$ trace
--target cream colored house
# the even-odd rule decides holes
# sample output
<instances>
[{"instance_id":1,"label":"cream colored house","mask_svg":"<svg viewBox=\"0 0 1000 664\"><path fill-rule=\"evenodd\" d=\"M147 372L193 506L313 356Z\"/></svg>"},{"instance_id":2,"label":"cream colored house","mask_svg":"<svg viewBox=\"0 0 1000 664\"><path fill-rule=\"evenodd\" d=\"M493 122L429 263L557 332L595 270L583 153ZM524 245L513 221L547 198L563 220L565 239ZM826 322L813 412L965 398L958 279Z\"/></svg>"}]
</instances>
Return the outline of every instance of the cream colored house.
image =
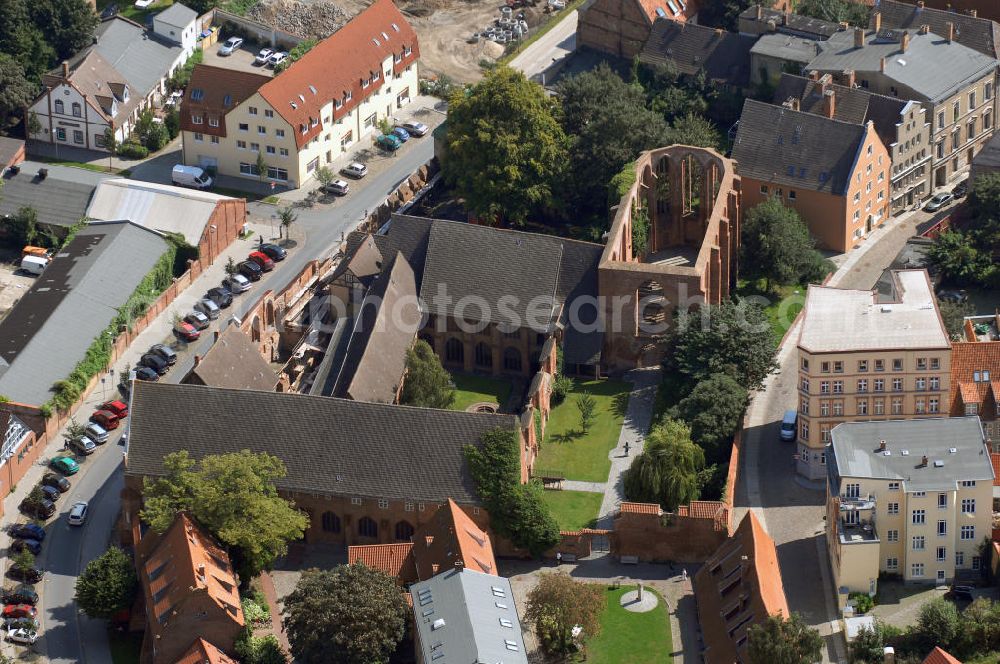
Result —
<instances>
[{"instance_id":1,"label":"cream colored house","mask_svg":"<svg viewBox=\"0 0 1000 664\"><path fill-rule=\"evenodd\" d=\"M892 273L893 293L888 298L873 291L839 289L812 285L808 290L798 342L798 398L799 426L797 441L797 471L808 478L817 479L826 476L826 447L836 424L853 421L903 419L946 415L950 407L950 342L926 270L900 270Z\"/></svg>"},{"instance_id":2,"label":"cream colored house","mask_svg":"<svg viewBox=\"0 0 1000 664\"><path fill-rule=\"evenodd\" d=\"M214 169L221 174L275 182L298 188L323 166L370 138L381 120L390 119L418 93L417 61L419 56L416 35L391 0L378 0L286 70L271 78L198 65L181 106L184 163ZM258 155L263 157L267 173L258 173Z\"/></svg>"},{"instance_id":3,"label":"cream colored house","mask_svg":"<svg viewBox=\"0 0 1000 664\"><path fill-rule=\"evenodd\" d=\"M827 541L840 607L846 604L849 592L876 593L879 574L898 575L907 582L949 584L960 570L978 571L987 562L980 556L979 546L991 535L994 471L979 418L975 417L941 418L843 423L834 428L828 451L827 520Z\"/></svg>"}]
</instances>

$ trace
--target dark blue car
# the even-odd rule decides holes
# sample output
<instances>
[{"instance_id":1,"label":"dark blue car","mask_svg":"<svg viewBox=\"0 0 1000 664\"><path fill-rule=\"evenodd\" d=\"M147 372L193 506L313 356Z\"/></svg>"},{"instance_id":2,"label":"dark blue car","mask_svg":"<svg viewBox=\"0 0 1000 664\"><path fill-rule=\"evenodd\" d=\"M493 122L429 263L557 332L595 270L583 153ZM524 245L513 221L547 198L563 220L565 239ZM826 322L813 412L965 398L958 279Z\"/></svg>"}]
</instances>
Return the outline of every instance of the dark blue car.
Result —
<instances>
[{"instance_id":1,"label":"dark blue car","mask_svg":"<svg viewBox=\"0 0 1000 664\"><path fill-rule=\"evenodd\" d=\"M11 527L10 534L13 538L23 539L32 539L38 541L44 540L46 533L43 528L35 524L22 524Z\"/></svg>"},{"instance_id":2,"label":"dark blue car","mask_svg":"<svg viewBox=\"0 0 1000 664\"><path fill-rule=\"evenodd\" d=\"M40 554L42 546L38 540L32 539L17 539L12 542L10 546L10 551L16 553L26 549L36 556Z\"/></svg>"},{"instance_id":3,"label":"dark blue car","mask_svg":"<svg viewBox=\"0 0 1000 664\"><path fill-rule=\"evenodd\" d=\"M410 139L410 134L406 130L401 127L395 127L391 132L391 134L396 136L400 141L404 143Z\"/></svg>"}]
</instances>

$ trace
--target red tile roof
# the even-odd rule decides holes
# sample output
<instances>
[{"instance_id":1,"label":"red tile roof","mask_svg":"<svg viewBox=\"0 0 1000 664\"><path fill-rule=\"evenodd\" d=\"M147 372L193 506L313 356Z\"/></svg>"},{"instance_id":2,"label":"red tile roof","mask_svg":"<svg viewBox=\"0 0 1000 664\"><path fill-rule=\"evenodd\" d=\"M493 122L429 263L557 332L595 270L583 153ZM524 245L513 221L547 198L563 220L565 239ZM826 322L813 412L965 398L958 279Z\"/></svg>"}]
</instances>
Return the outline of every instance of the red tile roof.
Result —
<instances>
[{"instance_id":1,"label":"red tile roof","mask_svg":"<svg viewBox=\"0 0 1000 664\"><path fill-rule=\"evenodd\" d=\"M396 56L400 61L393 63L393 73L397 74L419 58L417 35L391 0L377 0L355 17L339 30L313 48L299 60L260 88L261 95L292 127L299 148L323 131L322 108L333 100L344 100L343 106L333 112L333 121L343 116L386 83L381 67L386 58ZM377 72L379 77L366 87L362 88L362 80L367 80Z\"/></svg>"},{"instance_id":2,"label":"red tile roof","mask_svg":"<svg viewBox=\"0 0 1000 664\"><path fill-rule=\"evenodd\" d=\"M661 509L658 504L654 504L627 502L622 502L620 505L620 513L649 514L659 515L661 513Z\"/></svg>"},{"instance_id":3,"label":"red tile roof","mask_svg":"<svg viewBox=\"0 0 1000 664\"><path fill-rule=\"evenodd\" d=\"M993 468L994 474L994 486L1000 486L1000 453L991 452L991 460Z\"/></svg>"},{"instance_id":4,"label":"red tile roof","mask_svg":"<svg viewBox=\"0 0 1000 664\"><path fill-rule=\"evenodd\" d=\"M496 575L497 567L489 534L477 526L473 520L450 498L447 504L440 507L432 520L417 530L413 538L414 544L413 553L419 578L424 580L453 567L464 567L479 572Z\"/></svg>"},{"instance_id":5,"label":"red tile roof","mask_svg":"<svg viewBox=\"0 0 1000 664\"><path fill-rule=\"evenodd\" d=\"M271 79L269 76L202 64L197 64L194 69L179 111L181 130L226 137L225 115L254 94ZM193 124L192 115L202 117L202 124ZM213 127L209 125L209 119L218 119L218 127Z\"/></svg>"},{"instance_id":6,"label":"red tile roof","mask_svg":"<svg viewBox=\"0 0 1000 664\"><path fill-rule=\"evenodd\" d=\"M191 647L181 658L176 661L176 664L238 664L236 660L230 657L218 648L199 636L194 642Z\"/></svg>"},{"instance_id":7,"label":"red tile roof","mask_svg":"<svg viewBox=\"0 0 1000 664\"><path fill-rule=\"evenodd\" d=\"M372 545L354 545L348 547L348 564L362 563L371 568L380 570L391 576L398 578L404 584L412 583L418 580L412 552L413 542L401 543L382 544Z\"/></svg>"},{"instance_id":8,"label":"red tile roof","mask_svg":"<svg viewBox=\"0 0 1000 664\"><path fill-rule=\"evenodd\" d=\"M952 343L951 366L951 383L954 396L950 411L952 416L960 416L965 414L965 404L977 404L980 417L991 420L996 417L996 405L1000 395L1000 381L995 380L975 382L976 373L986 371L990 372L990 377L1000 379L1000 341L968 341Z\"/></svg>"},{"instance_id":9,"label":"red tile roof","mask_svg":"<svg viewBox=\"0 0 1000 664\"><path fill-rule=\"evenodd\" d=\"M923 661L923 664L962 664L962 662L942 649L937 645Z\"/></svg>"}]
</instances>

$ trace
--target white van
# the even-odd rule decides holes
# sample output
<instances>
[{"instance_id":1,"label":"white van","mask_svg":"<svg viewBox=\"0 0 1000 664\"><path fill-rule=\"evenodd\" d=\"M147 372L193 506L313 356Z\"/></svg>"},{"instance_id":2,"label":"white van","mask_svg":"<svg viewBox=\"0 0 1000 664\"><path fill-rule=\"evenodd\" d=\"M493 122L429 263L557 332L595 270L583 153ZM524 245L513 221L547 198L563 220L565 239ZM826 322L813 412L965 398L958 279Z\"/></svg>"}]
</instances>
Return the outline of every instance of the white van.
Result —
<instances>
[{"instance_id":1,"label":"white van","mask_svg":"<svg viewBox=\"0 0 1000 664\"><path fill-rule=\"evenodd\" d=\"M780 439L783 441L792 441L796 439L797 421L797 411L793 410L789 410L784 413L780 429Z\"/></svg>"},{"instance_id":2,"label":"white van","mask_svg":"<svg viewBox=\"0 0 1000 664\"><path fill-rule=\"evenodd\" d=\"M211 187L213 183L213 179L202 169L196 166L175 165L172 170L172 181L174 185L204 189Z\"/></svg>"},{"instance_id":3,"label":"white van","mask_svg":"<svg viewBox=\"0 0 1000 664\"><path fill-rule=\"evenodd\" d=\"M27 273L37 276L41 275L49 261L48 259L33 255L26 255L22 257L20 268Z\"/></svg>"}]
</instances>

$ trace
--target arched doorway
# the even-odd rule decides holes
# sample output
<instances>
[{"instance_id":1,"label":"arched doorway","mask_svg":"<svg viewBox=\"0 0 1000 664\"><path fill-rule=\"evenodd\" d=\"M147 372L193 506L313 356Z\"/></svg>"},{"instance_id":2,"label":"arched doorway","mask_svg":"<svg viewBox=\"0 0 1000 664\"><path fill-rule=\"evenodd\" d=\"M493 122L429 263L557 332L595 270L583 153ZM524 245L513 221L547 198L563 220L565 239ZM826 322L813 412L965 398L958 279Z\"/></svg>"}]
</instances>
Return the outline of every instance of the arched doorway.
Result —
<instances>
[{"instance_id":1,"label":"arched doorway","mask_svg":"<svg viewBox=\"0 0 1000 664\"><path fill-rule=\"evenodd\" d=\"M475 348L475 366L478 368L491 369L493 364L493 357L492 348L484 342L479 342Z\"/></svg>"},{"instance_id":2,"label":"arched doorway","mask_svg":"<svg viewBox=\"0 0 1000 664\"><path fill-rule=\"evenodd\" d=\"M358 521L358 534L363 537L378 538L378 526L376 522L369 517L365 516Z\"/></svg>"},{"instance_id":3,"label":"arched doorway","mask_svg":"<svg viewBox=\"0 0 1000 664\"><path fill-rule=\"evenodd\" d=\"M341 520L335 513L327 511L329 512L324 512L321 518L321 522L322 530L329 533L338 534L341 532Z\"/></svg>"},{"instance_id":4,"label":"arched doorway","mask_svg":"<svg viewBox=\"0 0 1000 664\"><path fill-rule=\"evenodd\" d=\"M397 523L395 527L395 540L400 541L407 542L411 540L415 530L413 526L407 521L404 520Z\"/></svg>"},{"instance_id":5,"label":"arched doorway","mask_svg":"<svg viewBox=\"0 0 1000 664\"><path fill-rule=\"evenodd\" d=\"M445 345L445 360L450 363L459 364L464 364L464 344L458 339L453 337L448 339Z\"/></svg>"}]
</instances>

